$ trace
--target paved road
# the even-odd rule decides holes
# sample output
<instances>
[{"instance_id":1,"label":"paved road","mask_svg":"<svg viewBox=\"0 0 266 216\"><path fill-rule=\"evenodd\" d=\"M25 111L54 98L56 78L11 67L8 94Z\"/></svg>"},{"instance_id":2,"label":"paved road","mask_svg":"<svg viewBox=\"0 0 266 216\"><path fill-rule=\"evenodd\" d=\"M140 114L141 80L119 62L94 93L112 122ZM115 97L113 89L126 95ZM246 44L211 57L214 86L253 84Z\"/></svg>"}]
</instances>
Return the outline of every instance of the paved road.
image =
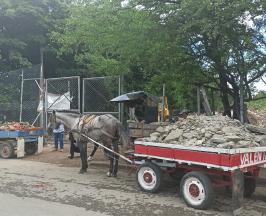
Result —
<instances>
[{"instance_id":1,"label":"paved road","mask_svg":"<svg viewBox=\"0 0 266 216\"><path fill-rule=\"evenodd\" d=\"M125 170L119 172L118 178L109 178L105 175L107 167L91 166L87 174L83 175L78 174L78 168L74 167L62 167L58 165L46 163L12 159L12 160L0 160L0 215L3 216L60 216L107 215L122 216L155 215L172 216L176 215L189 216L195 215L199 216L226 215L233 215L230 211L231 199L221 192L219 192L212 209L207 211L199 211L187 207L181 199L177 196L178 186L175 182L167 179L164 187L160 193L156 194L148 194L140 192L135 182L135 174L130 174ZM245 205L240 215L250 215L254 216L266 213L265 191L259 188L259 192L254 199L249 200L245 200Z\"/></svg>"}]
</instances>

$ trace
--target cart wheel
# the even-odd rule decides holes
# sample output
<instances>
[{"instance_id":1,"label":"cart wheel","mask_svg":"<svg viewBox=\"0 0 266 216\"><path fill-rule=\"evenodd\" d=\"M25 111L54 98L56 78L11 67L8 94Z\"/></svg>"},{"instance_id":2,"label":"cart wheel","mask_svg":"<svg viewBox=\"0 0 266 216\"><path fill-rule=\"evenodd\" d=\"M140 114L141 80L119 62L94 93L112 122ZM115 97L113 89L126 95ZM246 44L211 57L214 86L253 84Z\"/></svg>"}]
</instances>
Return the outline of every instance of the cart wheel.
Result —
<instances>
[{"instance_id":1,"label":"cart wheel","mask_svg":"<svg viewBox=\"0 0 266 216\"><path fill-rule=\"evenodd\" d=\"M14 156L14 149L12 144L8 143L3 143L5 144L1 144L0 147L0 154L2 158L6 159L10 158Z\"/></svg>"},{"instance_id":2,"label":"cart wheel","mask_svg":"<svg viewBox=\"0 0 266 216\"><path fill-rule=\"evenodd\" d=\"M190 172L183 176L183 177L181 181L180 188L181 195L185 201L188 206L198 209L206 209L211 206L212 203L214 199L214 193L211 181L210 180L206 175L200 172Z\"/></svg>"},{"instance_id":3,"label":"cart wheel","mask_svg":"<svg viewBox=\"0 0 266 216\"><path fill-rule=\"evenodd\" d=\"M31 155L35 153L36 153L38 147L36 142L32 142L34 143L26 143L25 146L25 153L29 155Z\"/></svg>"},{"instance_id":4,"label":"cart wheel","mask_svg":"<svg viewBox=\"0 0 266 216\"><path fill-rule=\"evenodd\" d=\"M157 192L160 188L161 184L161 178L162 174L161 173L161 169L155 164L150 162L146 162L139 167L137 171L137 181L139 186L143 191L153 193Z\"/></svg>"}]
</instances>

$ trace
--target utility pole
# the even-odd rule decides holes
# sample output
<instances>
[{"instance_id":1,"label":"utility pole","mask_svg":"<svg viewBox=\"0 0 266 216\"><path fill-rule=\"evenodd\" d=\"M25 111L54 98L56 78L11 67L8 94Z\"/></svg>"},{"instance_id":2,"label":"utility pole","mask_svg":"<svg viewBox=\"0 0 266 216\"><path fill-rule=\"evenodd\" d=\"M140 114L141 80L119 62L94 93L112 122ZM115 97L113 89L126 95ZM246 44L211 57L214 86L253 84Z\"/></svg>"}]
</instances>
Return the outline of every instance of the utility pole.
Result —
<instances>
[{"instance_id":1,"label":"utility pole","mask_svg":"<svg viewBox=\"0 0 266 216\"><path fill-rule=\"evenodd\" d=\"M22 122L22 118L23 108L23 97L24 83L24 71L22 68L21 75L21 89L19 90L21 90L20 94L21 92L20 99L20 116L19 121Z\"/></svg>"}]
</instances>

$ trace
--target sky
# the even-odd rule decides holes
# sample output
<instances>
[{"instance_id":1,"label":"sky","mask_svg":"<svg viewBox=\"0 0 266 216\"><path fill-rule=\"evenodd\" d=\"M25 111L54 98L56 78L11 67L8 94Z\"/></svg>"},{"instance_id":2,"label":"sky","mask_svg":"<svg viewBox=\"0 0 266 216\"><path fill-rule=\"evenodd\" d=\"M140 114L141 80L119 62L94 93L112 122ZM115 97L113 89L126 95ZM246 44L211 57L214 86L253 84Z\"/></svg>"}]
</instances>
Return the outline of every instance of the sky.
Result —
<instances>
[{"instance_id":1,"label":"sky","mask_svg":"<svg viewBox=\"0 0 266 216\"><path fill-rule=\"evenodd\" d=\"M255 84L256 87L258 91L266 91L266 84L261 80ZM266 77L264 80L266 81Z\"/></svg>"}]
</instances>

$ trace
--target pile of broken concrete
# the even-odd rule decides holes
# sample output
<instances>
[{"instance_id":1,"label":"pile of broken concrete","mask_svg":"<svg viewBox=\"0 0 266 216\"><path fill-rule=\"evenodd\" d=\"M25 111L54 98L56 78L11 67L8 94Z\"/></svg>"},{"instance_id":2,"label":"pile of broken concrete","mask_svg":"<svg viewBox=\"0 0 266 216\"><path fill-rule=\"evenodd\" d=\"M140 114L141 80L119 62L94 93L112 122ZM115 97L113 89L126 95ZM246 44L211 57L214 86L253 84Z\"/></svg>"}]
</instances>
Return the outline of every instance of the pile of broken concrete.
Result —
<instances>
[{"instance_id":1,"label":"pile of broken concrete","mask_svg":"<svg viewBox=\"0 0 266 216\"><path fill-rule=\"evenodd\" d=\"M150 135L150 137L143 138L140 140L151 142L168 143L186 146L196 146L205 147L224 148L228 149L235 148L242 148L255 147L266 146L266 128L261 128L251 125L245 125L241 124L239 120L234 120L228 117L220 115L209 116L201 115L190 115L185 118L181 118L176 122L163 127L163 126L158 127L155 132Z\"/></svg>"}]
</instances>

